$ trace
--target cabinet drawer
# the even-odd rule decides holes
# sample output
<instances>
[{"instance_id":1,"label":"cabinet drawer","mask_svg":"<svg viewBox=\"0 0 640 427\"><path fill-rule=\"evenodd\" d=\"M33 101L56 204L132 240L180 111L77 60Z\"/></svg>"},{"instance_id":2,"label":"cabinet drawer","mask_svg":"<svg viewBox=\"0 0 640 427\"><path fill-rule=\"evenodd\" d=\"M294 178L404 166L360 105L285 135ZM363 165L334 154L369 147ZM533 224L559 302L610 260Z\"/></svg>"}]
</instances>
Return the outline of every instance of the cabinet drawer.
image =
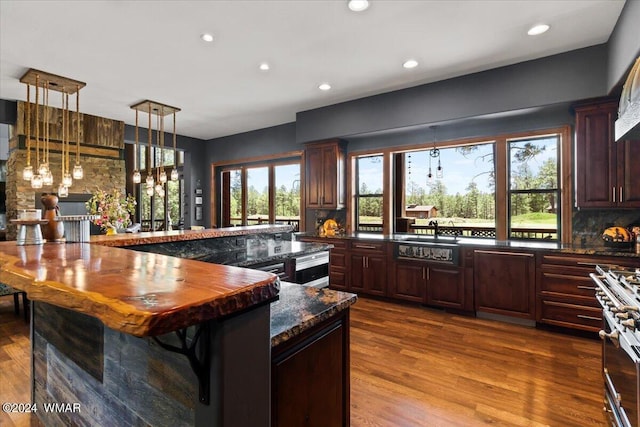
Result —
<instances>
[{"instance_id":1,"label":"cabinet drawer","mask_svg":"<svg viewBox=\"0 0 640 427\"><path fill-rule=\"evenodd\" d=\"M381 254L385 253L385 243L381 242L361 242L353 241L351 244L351 249L355 251L362 252L377 252Z\"/></svg>"},{"instance_id":2,"label":"cabinet drawer","mask_svg":"<svg viewBox=\"0 0 640 427\"><path fill-rule=\"evenodd\" d=\"M333 249L330 253L330 266L333 267L345 267L346 265L346 254L342 252L338 253L334 252L334 250Z\"/></svg>"},{"instance_id":3,"label":"cabinet drawer","mask_svg":"<svg viewBox=\"0 0 640 427\"><path fill-rule=\"evenodd\" d=\"M540 290L543 293L557 293L581 297L592 300L594 304L598 304L595 298L595 285L587 274L582 275L577 272L574 274L562 274L552 270L543 269L541 273Z\"/></svg>"},{"instance_id":4,"label":"cabinet drawer","mask_svg":"<svg viewBox=\"0 0 640 427\"><path fill-rule=\"evenodd\" d=\"M591 331L599 331L602 327L602 309L564 302L548 300L541 300L541 316L539 320L542 323L565 327Z\"/></svg>"}]
</instances>

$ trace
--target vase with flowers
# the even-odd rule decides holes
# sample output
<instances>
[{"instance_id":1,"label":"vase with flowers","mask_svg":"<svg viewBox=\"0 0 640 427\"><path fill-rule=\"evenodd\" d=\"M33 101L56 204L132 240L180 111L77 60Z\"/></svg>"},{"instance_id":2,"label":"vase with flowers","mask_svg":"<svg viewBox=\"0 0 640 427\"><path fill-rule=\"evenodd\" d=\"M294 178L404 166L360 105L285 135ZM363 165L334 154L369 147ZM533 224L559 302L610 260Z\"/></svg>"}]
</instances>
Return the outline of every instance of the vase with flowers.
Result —
<instances>
[{"instance_id":1,"label":"vase with flowers","mask_svg":"<svg viewBox=\"0 0 640 427\"><path fill-rule=\"evenodd\" d=\"M86 202L86 207L89 214L99 216L93 222L108 234L117 234L117 230L127 227L131 222L131 212L135 211L136 202L132 195L125 195L119 190L114 188L110 190L105 190L99 189L92 195L91 199Z\"/></svg>"}]
</instances>

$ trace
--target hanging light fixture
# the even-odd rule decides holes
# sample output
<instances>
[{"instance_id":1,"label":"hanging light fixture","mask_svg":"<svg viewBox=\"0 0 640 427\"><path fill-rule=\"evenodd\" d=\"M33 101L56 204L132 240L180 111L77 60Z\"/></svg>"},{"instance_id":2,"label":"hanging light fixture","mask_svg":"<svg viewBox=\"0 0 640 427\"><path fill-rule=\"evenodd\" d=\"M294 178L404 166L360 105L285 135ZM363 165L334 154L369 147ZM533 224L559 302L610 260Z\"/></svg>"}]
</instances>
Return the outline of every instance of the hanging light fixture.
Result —
<instances>
[{"instance_id":1,"label":"hanging light fixture","mask_svg":"<svg viewBox=\"0 0 640 427\"><path fill-rule=\"evenodd\" d=\"M443 179L443 169L441 163L440 154L440 150L436 146L436 138L435 133L436 131L434 126L433 148L429 152L429 171L427 176L430 183L431 181L432 183L434 175L432 174L431 163L431 159L437 159L437 164L435 178L438 179Z\"/></svg>"},{"instance_id":2,"label":"hanging light fixture","mask_svg":"<svg viewBox=\"0 0 640 427\"><path fill-rule=\"evenodd\" d=\"M64 198L68 191L68 187L72 185L73 178L80 179L84 175L79 161L80 143L80 133L79 92L86 84L82 82L53 74L33 69L29 69L19 80L27 86L27 97L25 105L25 128L24 133L26 137L27 164L23 170L23 179L31 181L31 188L37 189L54 184L50 158L51 140L50 129L52 124L50 118L49 95L51 89L62 93L61 136L61 181L58 187L59 196ZM70 115L69 106L69 95L76 93L76 165L73 176L69 173ZM33 126L35 129L35 169L31 162ZM31 86L35 86L35 105L31 104ZM31 123L32 108L35 108L35 124ZM42 89L42 106L40 100L40 89ZM62 186L66 187L60 192Z\"/></svg>"},{"instance_id":3,"label":"hanging light fixture","mask_svg":"<svg viewBox=\"0 0 640 427\"><path fill-rule=\"evenodd\" d=\"M173 181L177 181L179 177L177 166L178 160L177 155L177 151L176 147L177 143L176 124L176 113L174 110L173 115L173 162L174 162L172 171L171 172L171 180Z\"/></svg>"},{"instance_id":4,"label":"hanging light fixture","mask_svg":"<svg viewBox=\"0 0 640 427\"><path fill-rule=\"evenodd\" d=\"M136 164L133 174L133 180L135 184L141 182L141 176L138 170L137 160L138 146L139 141L138 136L138 112L140 111L148 113L148 122L147 135L148 135L146 160L147 165L147 174L145 182L146 190L146 194L151 197L155 194L162 198L166 194L164 186L167 181L167 175L164 166L163 158L164 140L164 117L169 114L173 114L173 128L174 134L173 138L174 152L174 169L171 173L171 180L177 180L178 176L176 168L177 159L175 155L176 148L175 115L181 109L149 100L145 100L130 107L136 111L136 126L135 135L136 155L133 157ZM156 160L156 177L154 178L152 170L152 154L153 140L152 115L156 115L156 146L160 151L160 155L153 156Z\"/></svg>"},{"instance_id":5,"label":"hanging light fixture","mask_svg":"<svg viewBox=\"0 0 640 427\"><path fill-rule=\"evenodd\" d=\"M135 138L134 159L134 164L133 183L138 185L141 181L141 176L140 172L138 168L139 143L139 112L136 108L135 113Z\"/></svg>"}]
</instances>

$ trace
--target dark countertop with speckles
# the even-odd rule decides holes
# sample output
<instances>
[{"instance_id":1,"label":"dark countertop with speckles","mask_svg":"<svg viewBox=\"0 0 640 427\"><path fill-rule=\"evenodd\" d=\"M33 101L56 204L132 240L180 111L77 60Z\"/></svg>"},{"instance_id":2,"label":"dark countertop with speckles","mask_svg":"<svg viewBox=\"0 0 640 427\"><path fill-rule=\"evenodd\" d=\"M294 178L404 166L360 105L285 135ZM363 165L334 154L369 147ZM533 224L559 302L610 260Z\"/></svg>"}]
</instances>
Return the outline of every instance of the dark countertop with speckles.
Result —
<instances>
[{"instance_id":1,"label":"dark countertop with speckles","mask_svg":"<svg viewBox=\"0 0 640 427\"><path fill-rule=\"evenodd\" d=\"M278 301L271 303L271 346L275 347L296 336L323 321L348 308L357 301L357 294L336 291L326 288L320 289L282 281Z\"/></svg>"}]
</instances>

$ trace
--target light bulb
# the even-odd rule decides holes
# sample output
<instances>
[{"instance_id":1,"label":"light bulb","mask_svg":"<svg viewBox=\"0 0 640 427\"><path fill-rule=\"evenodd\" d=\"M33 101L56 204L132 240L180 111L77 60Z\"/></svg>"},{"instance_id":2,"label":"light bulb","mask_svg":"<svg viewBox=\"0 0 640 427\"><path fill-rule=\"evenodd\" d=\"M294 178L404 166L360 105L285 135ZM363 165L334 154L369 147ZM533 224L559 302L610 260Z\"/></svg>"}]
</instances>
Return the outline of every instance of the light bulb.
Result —
<instances>
[{"instance_id":1,"label":"light bulb","mask_svg":"<svg viewBox=\"0 0 640 427\"><path fill-rule=\"evenodd\" d=\"M25 166L25 168L23 170L23 179L30 182L33 176L33 167L29 165L30 166Z\"/></svg>"},{"instance_id":2,"label":"light bulb","mask_svg":"<svg viewBox=\"0 0 640 427\"><path fill-rule=\"evenodd\" d=\"M69 187L72 185L73 181L71 174L67 173L63 174L62 183L65 187Z\"/></svg>"},{"instance_id":3,"label":"light bulb","mask_svg":"<svg viewBox=\"0 0 640 427\"><path fill-rule=\"evenodd\" d=\"M141 182L141 175L139 171L137 170L135 170L133 174L133 183L138 184Z\"/></svg>"},{"instance_id":4,"label":"light bulb","mask_svg":"<svg viewBox=\"0 0 640 427\"><path fill-rule=\"evenodd\" d=\"M158 183L155 187L156 194L161 197L164 197L164 189L162 185Z\"/></svg>"},{"instance_id":5,"label":"light bulb","mask_svg":"<svg viewBox=\"0 0 640 427\"><path fill-rule=\"evenodd\" d=\"M83 178L83 170L82 166L78 163L76 163L73 169L72 175L73 177L73 179L75 179L79 180Z\"/></svg>"},{"instance_id":6,"label":"light bulb","mask_svg":"<svg viewBox=\"0 0 640 427\"><path fill-rule=\"evenodd\" d=\"M58 197L65 198L63 197L68 197L68 186L67 188L64 184L60 183L58 187Z\"/></svg>"},{"instance_id":7,"label":"light bulb","mask_svg":"<svg viewBox=\"0 0 640 427\"><path fill-rule=\"evenodd\" d=\"M49 170L49 168L48 163L44 162L46 163L41 163L38 169L39 174L42 176L46 175L46 174Z\"/></svg>"},{"instance_id":8,"label":"light bulb","mask_svg":"<svg viewBox=\"0 0 640 427\"><path fill-rule=\"evenodd\" d=\"M433 181L433 175L431 169L431 167L429 167L429 171L427 176L429 184L430 183Z\"/></svg>"},{"instance_id":9,"label":"light bulb","mask_svg":"<svg viewBox=\"0 0 640 427\"><path fill-rule=\"evenodd\" d=\"M163 184L167 182L167 175L165 171L163 170L162 170L159 177L159 182Z\"/></svg>"},{"instance_id":10,"label":"light bulb","mask_svg":"<svg viewBox=\"0 0 640 427\"><path fill-rule=\"evenodd\" d=\"M440 160L438 160L438 164L436 172L436 178L441 179L443 178L443 169L440 163Z\"/></svg>"},{"instance_id":11,"label":"light bulb","mask_svg":"<svg viewBox=\"0 0 640 427\"><path fill-rule=\"evenodd\" d=\"M33 175L33 176L31 180L31 184L32 188L37 189L42 188L43 184L43 180L41 175L37 174L39 175Z\"/></svg>"},{"instance_id":12,"label":"light bulb","mask_svg":"<svg viewBox=\"0 0 640 427\"><path fill-rule=\"evenodd\" d=\"M171 181L177 181L179 178L179 174L177 170L177 169L173 168L171 174Z\"/></svg>"},{"instance_id":13,"label":"light bulb","mask_svg":"<svg viewBox=\"0 0 640 427\"><path fill-rule=\"evenodd\" d=\"M154 187L152 186L148 187L146 187L146 194L151 197L153 196L154 192Z\"/></svg>"},{"instance_id":14,"label":"light bulb","mask_svg":"<svg viewBox=\"0 0 640 427\"><path fill-rule=\"evenodd\" d=\"M152 175L148 175L146 178L146 184L147 188L151 188L153 192L153 188L155 183L154 179Z\"/></svg>"},{"instance_id":15,"label":"light bulb","mask_svg":"<svg viewBox=\"0 0 640 427\"><path fill-rule=\"evenodd\" d=\"M43 185L50 186L53 184L53 176L50 170L48 170L43 176Z\"/></svg>"}]
</instances>

